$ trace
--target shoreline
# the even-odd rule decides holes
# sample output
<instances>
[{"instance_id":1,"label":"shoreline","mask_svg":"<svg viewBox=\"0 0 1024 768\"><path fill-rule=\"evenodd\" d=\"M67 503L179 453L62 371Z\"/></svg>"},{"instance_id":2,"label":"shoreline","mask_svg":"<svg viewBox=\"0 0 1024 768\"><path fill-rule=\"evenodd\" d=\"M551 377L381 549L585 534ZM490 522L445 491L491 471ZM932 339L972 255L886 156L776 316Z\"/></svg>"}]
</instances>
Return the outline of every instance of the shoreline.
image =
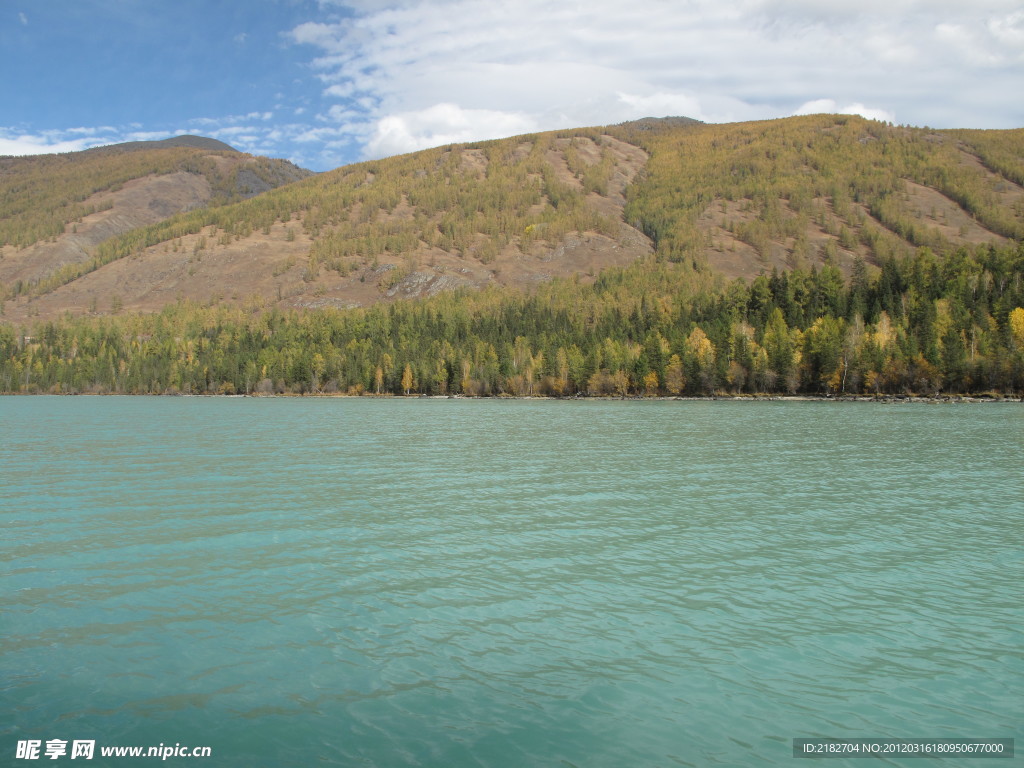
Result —
<instances>
[{"instance_id":1,"label":"shoreline","mask_svg":"<svg viewBox=\"0 0 1024 768\"><path fill-rule=\"evenodd\" d=\"M501 394L492 396L411 394L407 395L380 394L315 393L245 394L183 393L147 393L141 394L106 392L72 393L56 393L48 392L28 393L9 392L0 393L0 397L116 397L270 399L312 399L437 400L499 401L504 400L529 401L570 401L575 402L598 401L661 402L817 402L899 404L907 403L950 404L1024 403L1024 397L997 395L941 395L935 396L901 395L776 395L771 394L749 395L668 396L629 396L623 397L599 395L552 396L548 395L522 396Z\"/></svg>"}]
</instances>

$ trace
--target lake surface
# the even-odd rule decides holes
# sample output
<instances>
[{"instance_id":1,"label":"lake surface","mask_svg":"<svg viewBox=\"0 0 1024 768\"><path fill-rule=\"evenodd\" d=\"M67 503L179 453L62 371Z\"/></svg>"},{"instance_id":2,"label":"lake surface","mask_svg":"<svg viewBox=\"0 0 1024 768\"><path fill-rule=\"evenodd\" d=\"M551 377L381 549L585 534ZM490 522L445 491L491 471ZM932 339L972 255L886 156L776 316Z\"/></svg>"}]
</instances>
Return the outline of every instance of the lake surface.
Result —
<instances>
[{"instance_id":1,"label":"lake surface","mask_svg":"<svg viewBox=\"0 0 1024 768\"><path fill-rule=\"evenodd\" d=\"M95 765L130 765L132 759L100 759L100 746L210 745L211 759L169 758L167 765L252 766L791 766L793 737L1019 738L1024 717L1022 587L1024 583L1024 409L1018 404L952 405L798 402L681 402L7 397L0 402L0 753L13 757L19 739L96 740ZM929 761L832 760L827 765L928 765Z\"/></svg>"}]
</instances>

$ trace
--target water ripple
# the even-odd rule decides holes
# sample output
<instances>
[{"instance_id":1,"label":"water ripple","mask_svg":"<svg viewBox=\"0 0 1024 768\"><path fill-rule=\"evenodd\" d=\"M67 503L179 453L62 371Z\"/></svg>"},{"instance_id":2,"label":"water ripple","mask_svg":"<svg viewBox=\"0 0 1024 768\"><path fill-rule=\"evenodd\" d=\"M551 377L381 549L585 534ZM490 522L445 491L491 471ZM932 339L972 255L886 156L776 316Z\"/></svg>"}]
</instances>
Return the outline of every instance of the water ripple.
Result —
<instances>
[{"instance_id":1,"label":"water ripple","mask_svg":"<svg viewBox=\"0 0 1024 768\"><path fill-rule=\"evenodd\" d=\"M0 398L2 490L0 694L7 738L96 738L100 744L209 743L220 765L513 766L788 765L794 736L1014 736L1021 718L1022 483L1017 462L1022 414L1017 406L947 407L809 403L686 403L65 398Z\"/></svg>"}]
</instances>

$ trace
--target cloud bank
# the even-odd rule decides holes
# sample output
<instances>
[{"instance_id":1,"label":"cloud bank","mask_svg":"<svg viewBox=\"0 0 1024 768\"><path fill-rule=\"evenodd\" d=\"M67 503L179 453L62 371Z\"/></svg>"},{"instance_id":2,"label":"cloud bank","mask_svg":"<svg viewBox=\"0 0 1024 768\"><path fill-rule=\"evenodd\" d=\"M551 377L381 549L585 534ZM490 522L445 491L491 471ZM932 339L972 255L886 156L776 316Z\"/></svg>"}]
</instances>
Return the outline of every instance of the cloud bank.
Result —
<instances>
[{"instance_id":1,"label":"cloud bank","mask_svg":"<svg viewBox=\"0 0 1024 768\"><path fill-rule=\"evenodd\" d=\"M968 4L952 0L869 0L855 4L842 0L653 0L641 4L610 0L555 4L544 0L508 0L499 4L474 0L412 0L387 4L364 3L349 17L303 24L290 31L291 41L319 49L312 65L323 83L323 97L344 106L345 122L363 125L365 156L416 150L432 144L542 129L617 122L652 115L680 114L713 123L825 111L858 114L878 120L967 125L979 101L994 105L1007 99L1007 78L1019 77L1024 61L1024 13L1016 2L985 0ZM990 123L1020 119L1021 108L979 118ZM328 0L326 7L353 6ZM330 109L321 118L331 122Z\"/></svg>"},{"instance_id":2,"label":"cloud bank","mask_svg":"<svg viewBox=\"0 0 1024 768\"><path fill-rule=\"evenodd\" d=\"M244 114L184 115L175 124L33 130L27 125L0 127L0 154L71 151L101 144L185 133L204 133L248 152L278 156L320 170L361 159L407 152L447 143L486 139L542 130L614 123L647 116L683 115L708 122L732 122L820 112L838 112L915 125L1005 128L1024 126L1024 102L1015 96L1024 80L1024 12L1018 0L820 0L564 0L320 0L276 32L281 46L266 49L266 57L286 54L300 63L304 79L272 88L257 79L237 86L264 95L264 105ZM251 38L243 31L227 38L225 50L246 48ZM256 15L269 0L257 0L250 9Z\"/></svg>"},{"instance_id":3,"label":"cloud bank","mask_svg":"<svg viewBox=\"0 0 1024 768\"><path fill-rule=\"evenodd\" d=\"M244 115L229 115L217 118L195 118L184 121L178 126L160 130L144 130L140 124L121 126L81 127L35 132L0 126L0 155L16 156L73 152L116 143L135 141L158 140L177 135L200 134L221 140L242 151L258 154L274 154L278 149L278 142L286 138L296 140L307 128L301 125L278 125L271 122L274 117L274 112L255 112Z\"/></svg>"}]
</instances>

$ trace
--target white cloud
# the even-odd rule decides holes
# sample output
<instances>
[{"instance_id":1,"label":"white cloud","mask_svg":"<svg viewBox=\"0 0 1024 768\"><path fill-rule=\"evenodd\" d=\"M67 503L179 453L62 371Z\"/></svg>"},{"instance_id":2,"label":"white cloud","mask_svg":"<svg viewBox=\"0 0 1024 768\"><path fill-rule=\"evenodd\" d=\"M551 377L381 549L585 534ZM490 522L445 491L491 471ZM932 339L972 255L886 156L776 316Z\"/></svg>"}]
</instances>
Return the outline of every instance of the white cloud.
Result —
<instances>
[{"instance_id":1,"label":"white cloud","mask_svg":"<svg viewBox=\"0 0 1024 768\"><path fill-rule=\"evenodd\" d=\"M974 31L963 25L954 23L941 23L935 26L934 34L937 41L945 50L955 53L973 65L987 66L996 64L999 56L993 51L982 46Z\"/></svg>"},{"instance_id":2,"label":"white cloud","mask_svg":"<svg viewBox=\"0 0 1024 768\"><path fill-rule=\"evenodd\" d=\"M109 133L112 129L105 127L94 128L80 127L61 130L48 130L32 133L13 128L0 126L0 156L17 156L74 152L110 143L121 139L112 140Z\"/></svg>"},{"instance_id":3,"label":"white cloud","mask_svg":"<svg viewBox=\"0 0 1024 768\"><path fill-rule=\"evenodd\" d=\"M293 41L302 44L309 44L329 50L336 50L340 40L344 38L346 25L338 24L327 24L315 22L306 22L294 28L288 33Z\"/></svg>"},{"instance_id":4,"label":"white cloud","mask_svg":"<svg viewBox=\"0 0 1024 768\"><path fill-rule=\"evenodd\" d=\"M36 136L20 135L22 136L0 136L0 156L17 156L71 152L89 148L90 143L84 140L65 141L49 143L40 137Z\"/></svg>"},{"instance_id":5,"label":"white cloud","mask_svg":"<svg viewBox=\"0 0 1024 768\"><path fill-rule=\"evenodd\" d=\"M57 130L46 130L33 133L8 127L0 127L0 155L13 155L17 156L74 152L100 146L132 141L162 140L170 136L197 133L224 141L244 151L255 151L256 146L264 146L268 137L291 139L306 127L284 126L268 123L273 114L268 112L219 119L201 118L186 122L184 126L162 131L142 130L138 122L120 127L113 126L75 127ZM239 124L245 118L254 119L257 123Z\"/></svg>"},{"instance_id":6,"label":"white cloud","mask_svg":"<svg viewBox=\"0 0 1024 768\"><path fill-rule=\"evenodd\" d=\"M1024 59L1024 10L1020 10L1001 18L991 19L988 23L988 31L999 44L1016 53L1017 61Z\"/></svg>"},{"instance_id":7,"label":"white cloud","mask_svg":"<svg viewBox=\"0 0 1024 768\"><path fill-rule=\"evenodd\" d=\"M28 18L23 12L19 12L18 16L20 23L24 26L28 26Z\"/></svg>"},{"instance_id":8,"label":"white cloud","mask_svg":"<svg viewBox=\"0 0 1024 768\"><path fill-rule=\"evenodd\" d=\"M162 140L168 138L167 132L163 131L132 131L121 136L119 141L151 141Z\"/></svg>"},{"instance_id":9,"label":"white cloud","mask_svg":"<svg viewBox=\"0 0 1024 768\"><path fill-rule=\"evenodd\" d=\"M983 69L1006 66L1024 62L1024 11L1019 11L1005 16L989 18L985 20L975 20L938 23L934 29L935 40L948 52L953 54L968 65Z\"/></svg>"},{"instance_id":10,"label":"white cloud","mask_svg":"<svg viewBox=\"0 0 1024 768\"><path fill-rule=\"evenodd\" d=\"M322 122L372 126L362 133L367 155L406 151L437 143L494 137L534 126L539 130L675 114L715 122L777 117L824 109L892 121L895 115L918 124L1006 126L1020 121L1023 112L1004 98L1024 77L1024 12L1015 0L860 0L649 0L645 3L610 0L558 3L547 0L396 0L392 2L320 0L323 11L345 8L345 18L327 16L291 29L289 39L317 49L311 64L324 84ZM1001 66L1009 70L998 78L990 70Z\"/></svg>"},{"instance_id":11,"label":"white cloud","mask_svg":"<svg viewBox=\"0 0 1024 768\"><path fill-rule=\"evenodd\" d=\"M922 50L918 46L916 41L904 40L884 32L871 32L864 38L863 43L867 52L880 60L904 67L913 66L924 58Z\"/></svg>"},{"instance_id":12,"label":"white cloud","mask_svg":"<svg viewBox=\"0 0 1024 768\"><path fill-rule=\"evenodd\" d=\"M483 135L493 137L504 137L537 131L537 126L533 120L521 114L484 110L467 110L451 103L441 103L423 110L390 115L378 120L366 145L365 152L366 157L379 157L403 153L440 145L472 141Z\"/></svg>"},{"instance_id":13,"label":"white cloud","mask_svg":"<svg viewBox=\"0 0 1024 768\"><path fill-rule=\"evenodd\" d=\"M342 98L346 98L352 96L355 91L354 85L350 82L340 84L336 84L329 87L323 91L323 95L331 97Z\"/></svg>"},{"instance_id":14,"label":"white cloud","mask_svg":"<svg viewBox=\"0 0 1024 768\"><path fill-rule=\"evenodd\" d=\"M882 109L868 107L861 103L856 103L840 107L834 99L817 99L805 103L791 114L796 115L805 115L826 113L833 114L859 115L868 119L886 122L895 122L896 118L892 113Z\"/></svg>"},{"instance_id":15,"label":"white cloud","mask_svg":"<svg viewBox=\"0 0 1024 768\"><path fill-rule=\"evenodd\" d=\"M254 112L256 111L241 115L226 115L214 118L206 117L191 118L188 122L197 126L201 126L215 128L221 126L230 126L255 120L260 121L269 121L274 117L274 113L270 111L262 112Z\"/></svg>"},{"instance_id":16,"label":"white cloud","mask_svg":"<svg viewBox=\"0 0 1024 768\"><path fill-rule=\"evenodd\" d=\"M83 127L49 131L20 123L0 130L0 154L71 151L108 143L192 132L219 138L246 152L273 152L320 169L356 159L539 130L614 123L647 116L683 115L710 122L732 122L825 111L938 127L1018 127L1024 124L1024 101L1009 97L1024 81L1024 11L1019 0L695 0L564 0L318 0L306 22L286 31L283 38L308 56L307 83L275 84L273 98L231 114L182 119L174 124ZM242 32L235 42L251 44Z\"/></svg>"}]
</instances>

